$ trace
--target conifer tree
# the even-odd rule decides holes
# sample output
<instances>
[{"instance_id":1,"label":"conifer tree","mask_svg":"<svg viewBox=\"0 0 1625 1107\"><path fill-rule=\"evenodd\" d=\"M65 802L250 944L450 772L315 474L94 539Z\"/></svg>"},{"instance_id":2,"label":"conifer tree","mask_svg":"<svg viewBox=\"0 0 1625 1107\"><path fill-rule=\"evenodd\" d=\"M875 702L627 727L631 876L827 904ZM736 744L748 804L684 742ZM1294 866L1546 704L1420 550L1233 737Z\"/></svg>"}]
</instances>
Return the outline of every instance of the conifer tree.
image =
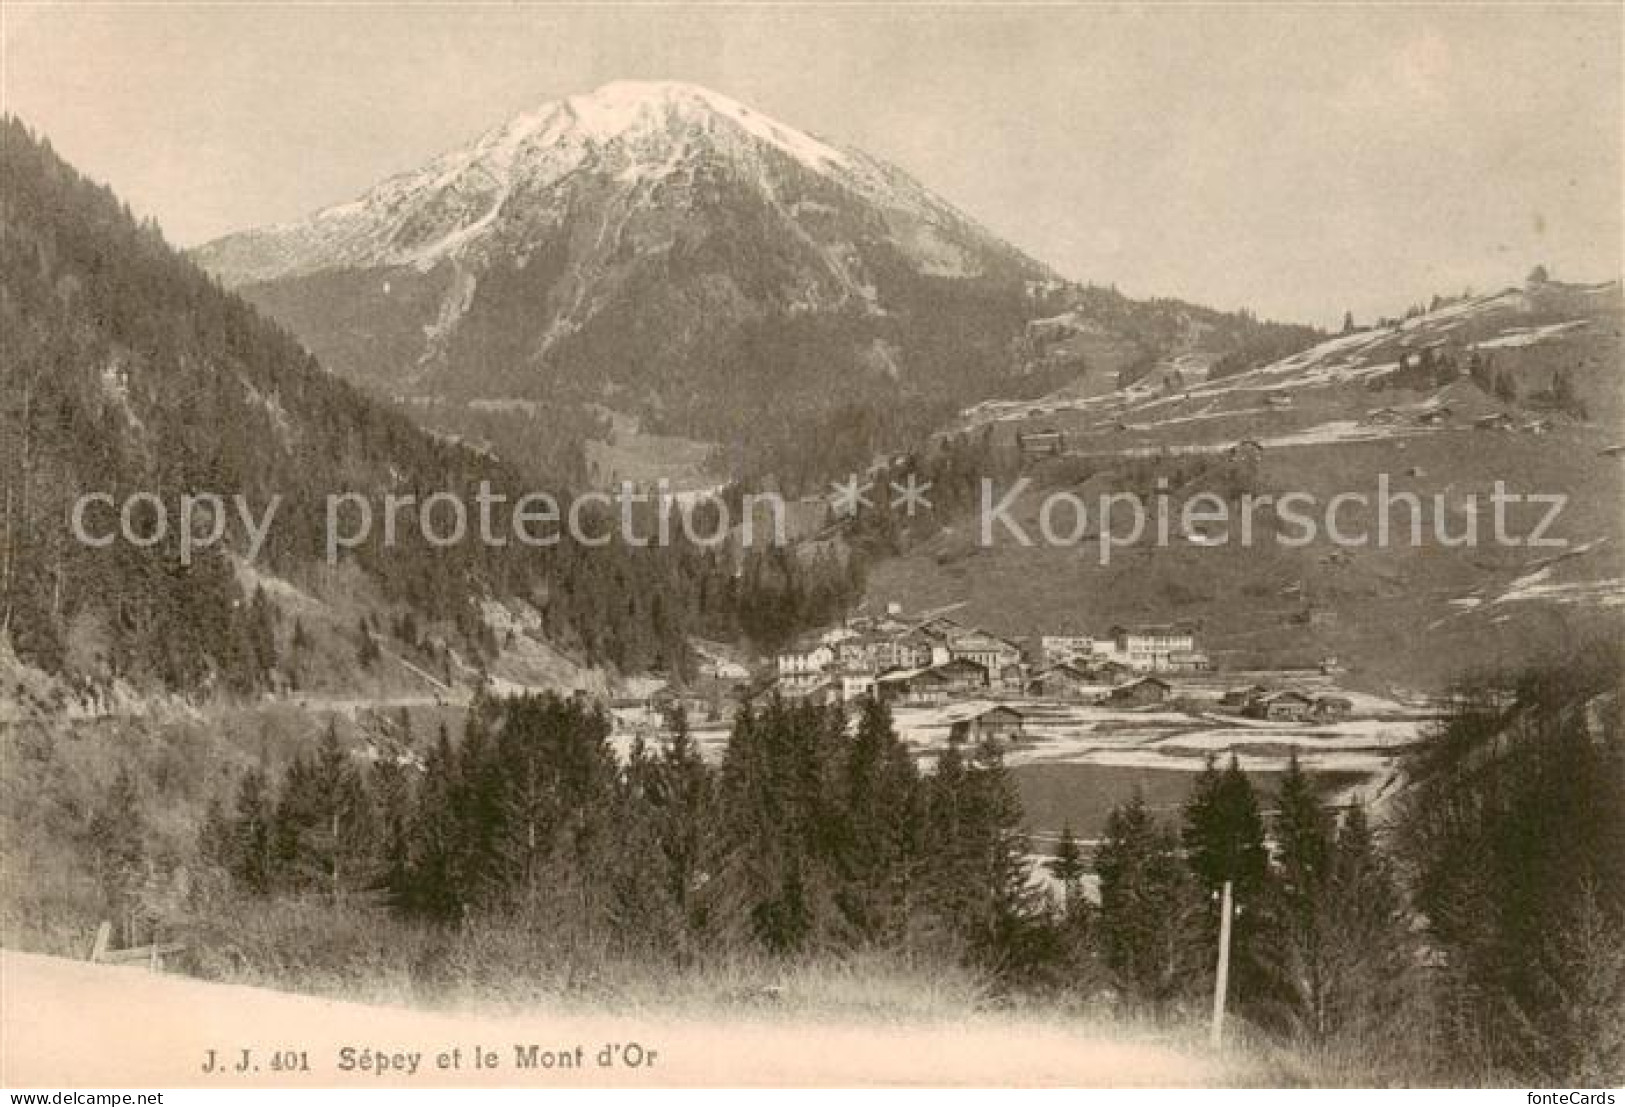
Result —
<instances>
[{"instance_id":1,"label":"conifer tree","mask_svg":"<svg viewBox=\"0 0 1625 1107\"><path fill-rule=\"evenodd\" d=\"M229 837L224 847L224 856L230 873L240 885L255 894L266 894L273 890L277 877L273 847L275 837L274 812L269 786L264 771L257 766L248 770L239 781L231 820L227 829Z\"/></svg>"},{"instance_id":2,"label":"conifer tree","mask_svg":"<svg viewBox=\"0 0 1625 1107\"><path fill-rule=\"evenodd\" d=\"M1061 884L1063 891L1063 907L1070 911L1075 903L1080 902L1082 880L1087 871L1087 865L1073 831L1071 824L1067 823L1063 828L1055 855L1046 864L1047 871Z\"/></svg>"},{"instance_id":3,"label":"conifer tree","mask_svg":"<svg viewBox=\"0 0 1625 1107\"><path fill-rule=\"evenodd\" d=\"M1208 948L1203 935L1203 895L1179 853L1177 838L1171 830L1158 825L1148 808L1143 795L1137 788L1129 801L1110 812L1094 864L1100 880L1101 902L1097 925L1100 954L1112 976L1130 997L1146 1002L1162 1002L1193 991L1202 981Z\"/></svg>"},{"instance_id":4,"label":"conifer tree","mask_svg":"<svg viewBox=\"0 0 1625 1107\"><path fill-rule=\"evenodd\" d=\"M830 931L839 916L839 880L835 844L842 836L840 805L835 799L836 767L845 741L842 709L788 704L776 697L759 712L743 711L734 724L723 766L722 805L727 821L722 834L730 885L725 895L741 905L757 939L772 952L788 952L802 948L811 937Z\"/></svg>"},{"instance_id":5,"label":"conifer tree","mask_svg":"<svg viewBox=\"0 0 1625 1107\"><path fill-rule=\"evenodd\" d=\"M1270 989L1258 935L1263 932L1270 873L1262 818L1254 789L1233 753L1222 771L1210 757L1186 805L1182 838L1188 864L1208 897L1208 943L1210 951L1217 951L1222 885L1232 883L1232 912L1231 978L1234 998L1241 1007L1265 1003Z\"/></svg>"},{"instance_id":6,"label":"conifer tree","mask_svg":"<svg viewBox=\"0 0 1625 1107\"><path fill-rule=\"evenodd\" d=\"M614 821L610 833L611 849L591 878L608 885L605 908L615 942L619 947L647 956L681 955L687 942L687 921L673 893L669 856L663 847L658 760L650 756L641 734L632 743L614 801Z\"/></svg>"},{"instance_id":7,"label":"conifer tree","mask_svg":"<svg viewBox=\"0 0 1625 1107\"><path fill-rule=\"evenodd\" d=\"M1216 893L1227 880L1233 883L1236 898L1243 903L1262 890L1267 876L1267 854L1264 842L1264 827L1254 790L1233 753L1222 772L1210 758L1185 808L1185 823L1182 836L1190 866L1207 890Z\"/></svg>"},{"instance_id":8,"label":"conifer tree","mask_svg":"<svg viewBox=\"0 0 1625 1107\"><path fill-rule=\"evenodd\" d=\"M444 722L438 729L437 739L425 759L424 772L412 807L407 879L400 898L406 908L444 919L455 918L465 904L466 887L458 870L460 856L456 804L459 779L459 763Z\"/></svg>"},{"instance_id":9,"label":"conifer tree","mask_svg":"<svg viewBox=\"0 0 1625 1107\"><path fill-rule=\"evenodd\" d=\"M842 910L862 940L873 941L897 937L902 931L902 913L914 863L911 826L917 801L917 778L894 730L889 707L872 697L863 700L856 736L847 751L840 781L840 834L838 844L842 882Z\"/></svg>"},{"instance_id":10,"label":"conifer tree","mask_svg":"<svg viewBox=\"0 0 1625 1107\"><path fill-rule=\"evenodd\" d=\"M118 924L121 939L132 943L139 940L140 893L146 876L147 854L139 788L128 764L123 762L96 806L88 827L88 835L102 892Z\"/></svg>"},{"instance_id":11,"label":"conifer tree","mask_svg":"<svg viewBox=\"0 0 1625 1107\"><path fill-rule=\"evenodd\" d=\"M330 721L313 760L296 759L285 779L276 814L283 852L299 885L321 892L337 904L351 893L372 888L376 882L376 841L371 800L360 772L338 738L336 724Z\"/></svg>"},{"instance_id":12,"label":"conifer tree","mask_svg":"<svg viewBox=\"0 0 1625 1107\"><path fill-rule=\"evenodd\" d=\"M1625 960L1604 953L1625 947L1625 723L1618 693L1622 663L1617 643L1575 649L1561 661L1526 674L1515 685L1515 706L1506 706L1504 686L1468 687L1436 734L1409 756L1407 771L1415 783L1403 802L1397 831L1428 940L1446 954L1438 975L1450 1017L1443 1026L1450 1049L1468 1063L1492 1063L1551 1082L1607 1066L1615 1074L1625 1070L1625 1034L1620 1033L1617 1006L1605 1017L1594 1003L1570 1004L1568 996L1625 993Z\"/></svg>"},{"instance_id":13,"label":"conifer tree","mask_svg":"<svg viewBox=\"0 0 1625 1107\"><path fill-rule=\"evenodd\" d=\"M679 706L674 713L670 738L658 757L652 798L657 813L659 846L665 857L669 896L690 933L702 931L706 922L701 894L714 858L710 856L714 782L710 771L701 758L691 734L686 710Z\"/></svg>"},{"instance_id":14,"label":"conifer tree","mask_svg":"<svg viewBox=\"0 0 1625 1107\"><path fill-rule=\"evenodd\" d=\"M1263 935L1260 954L1273 989L1292 1029L1316 1039L1326 1038L1331 1029L1330 1006L1334 972L1329 962L1335 937L1334 897L1331 884L1335 827L1329 815L1320 805L1294 751L1282 779L1275 822L1279 859L1279 877L1267 902L1254 905L1266 917L1257 930Z\"/></svg>"}]
</instances>

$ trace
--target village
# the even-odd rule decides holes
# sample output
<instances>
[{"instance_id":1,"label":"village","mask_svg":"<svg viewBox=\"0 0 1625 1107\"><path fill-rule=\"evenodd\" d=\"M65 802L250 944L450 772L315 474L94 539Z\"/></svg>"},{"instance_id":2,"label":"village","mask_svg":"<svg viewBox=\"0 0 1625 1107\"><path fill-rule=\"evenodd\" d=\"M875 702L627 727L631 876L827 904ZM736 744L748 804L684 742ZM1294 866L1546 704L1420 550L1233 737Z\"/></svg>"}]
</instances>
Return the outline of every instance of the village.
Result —
<instances>
[{"instance_id":1,"label":"village","mask_svg":"<svg viewBox=\"0 0 1625 1107\"><path fill-rule=\"evenodd\" d=\"M754 668L715 645L700 646L700 678L687 685L666 683L612 704L622 734L665 729L679 706L699 734L725 727L738 705L760 703L776 696L791 702L853 705L872 697L890 706L905 737L926 750L952 735L971 745L991 738L1013 751L1036 748L1087 721L1113 717L1141 731L1178 719L1187 725L1175 729L1231 727L1240 746L1262 733L1281 740L1280 728L1324 734L1326 747L1336 747L1335 726L1357 718L1400 714L1400 706L1336 688L1336 661L1329 657L1313 668L1244 672L1218 671L1201 645L1198 626L1186 623L1113 625L1096 635L1079 631L1036 634L1024 639L1005 637L939 612L910 618L894 603L882 614L856 614L837 626L807 634Z\"/></svg>"}]
</instances>

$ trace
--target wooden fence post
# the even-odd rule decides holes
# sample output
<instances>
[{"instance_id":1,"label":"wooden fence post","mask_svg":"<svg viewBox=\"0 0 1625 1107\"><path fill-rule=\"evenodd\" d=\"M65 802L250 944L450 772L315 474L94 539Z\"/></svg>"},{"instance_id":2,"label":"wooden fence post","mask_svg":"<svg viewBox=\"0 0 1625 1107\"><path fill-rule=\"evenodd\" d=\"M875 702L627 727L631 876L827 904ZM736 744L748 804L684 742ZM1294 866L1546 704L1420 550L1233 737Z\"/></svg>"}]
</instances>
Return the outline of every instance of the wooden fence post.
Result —
<instances>
[{"instance_id":1,"label":"wooden fence post","mask_svg":"<svg viewBox=\"0 0 1625 1107\"><path fill-rule=\"evenodd\" d=\"M1210 1036L1210 1046L1216 1050L1221 1046L1226 1005L1232 922L1232 883L1227 879L1222 887L1219 945Z\"/></svg>"},{"instance_id":2,"label":"wooden fence post","mask_svg":"<svg viewBox=\"0 0 1625 1107\"><path fill-rule=\"evenodd\" d=\"M102 961L106 954L111 936L111 922L104 920L98 926L92 949L88 960L94 963Z\"/></svg>"}]
</instances>

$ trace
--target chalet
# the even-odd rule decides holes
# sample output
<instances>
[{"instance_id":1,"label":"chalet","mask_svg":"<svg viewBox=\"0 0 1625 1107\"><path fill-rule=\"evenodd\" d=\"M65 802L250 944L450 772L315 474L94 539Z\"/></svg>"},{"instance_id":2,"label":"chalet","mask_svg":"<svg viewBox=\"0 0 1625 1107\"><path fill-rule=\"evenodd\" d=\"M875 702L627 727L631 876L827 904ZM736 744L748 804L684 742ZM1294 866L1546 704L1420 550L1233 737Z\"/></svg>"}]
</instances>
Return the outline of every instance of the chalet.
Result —
<instances>
[{"instance_id":1,"label":"chalet","mask_svg":"<svg viewBox=\"0 0 1625 1107\"><path fill-rule=\"evenodd\" d=\"M1133 707L1154 705L1166 702L1173 688L1169 682L1153 676L1147 676L1115 688L1103 699L1106 704L1116 707Z\"/></svg>"},{"instance_id":2,"label":"chalet","mask_svg":"<svg viewBox=\"0 0 1625 1107\"><path fill-rule=\"evenodd\" d=\"M1060 431L1049 428L1017 433L1018 450L1025 457L1058 456L1064 452L1065 445L1064 436Z\"/></svg>"},{"instance_id":3,"label":"chalet","mask_svg":"<svg viewBox=\"0 0 1625 1107\"><path fill-rule=\"evenodd\" d=\"M653 714L657 714L670 719L679 709L691 720L707 718L713 713L711 702L701 696L667 685L663 685L650 694L647 700L647 709Z\"/></svg>"},{"instance_id":4,"label":"chalet","mask_svg":"<svg viewBox=\"0 0 1625 1107\"><path fill-rule=\"evenodd\" d=\"M934 640L945 641L967 630L963 625L949 617L938 615L927 619L918 624L916 631Z\"/></svg>"},{"instance_id":5,"label":"chalet","mask_svg":"<svg viewBox=\"0 0 1625 1107\"><path fill-rule=\"evenodd\" d=\"M1007 744L1019 741L1024 737L1024 716L1017 710L1006 705L996 705L984 708L967 718L956 720L951 727L951 736L959 739L968 745L976 745L986 741L993 741Z\"/></svg>"},{"instance_id":6,"label":"chalet","mask_svg":"<svg viewBox=\"0 0 1625 1107\"><path fill-rule=\"evenodd\" d=\"M1264 695L1253 700L1243 713L1250 717L1278 721L1301 721L1309 715L1313 708L1313 699L1302 693L1290 690Z\"/></svg>"},{"instance_id":7,"label":"chalet","mask_svg":"<svg viewBox=\"0 0 1625 1107\"><path fill-rule=\"evenodd\" d=\"M1042 670L1033 676L1027 686L1028 694L1059 699L1081 699L1095 683L1092 677L1082 668L1069 663L1061 663Z\"/></svg>"},{"instance_id":8,"label":"chalet","mask_svg":"<svg viewBox=\"0 0 1625 1107\"><path fill-rule=\"evenodd\" d=\"M921 669L897 670L881 674L875 679L875 694L882 702L918 705L936 705L946 702L949 696L949 680L937 669L923 668Z\"/></svg>"},{"instance_id":9,"label":"chalet","mask_svg":"<svg viewBox=\"0 0 1625 1107\"><path fill-rule=\"evenodd\" d=\"M1110 629L1115 645L1115 656L1133 669L1140 671L1155 671L1169 668L1170 658L1177 653L1191 653L1195 651L1194 629L1186 625L1157 624L1159 625L1114 626Z\"/></svg>"},{"instance_id":10,"label":"chalet","mask_svg":"<svg viewBox=\"0 0 1625 1107\"><path fill-rule=\"evenodd\" d=\"M1087 670L1097 683L1106 683L1116 685L1124 683L1137 675L1137 670L1122 661L1111 659L1091 665Z\"/></svg>"},{"instance_id":11,"label":"chalet","mask_svg":"<svg viewBox=\"0 0 1625 1107\"><path fill-rule=\"evenodd\" d=\"M1233 688L1227 690L1220 698L1220 706L1239 708L1243 708L1255 700L1267 694L1268 690L1262 685L1255 684L1250 686Z\"/></svg>"},{"instance_id":12,"label":"chalet","mask_svg":"<svg viewBox=\"0 0 1625 1107\"><path fill-rule=\"evenodd\" d=\"M1020 664L1021 650L1013 643L981 631L972 631L951 637L947 643L951 660L967 660L982 666L990 673L999 673L1008 666Z\"/></svg>"},{"instance_id":13,"label":"chalet","mask_svg":"<svg viewBox=\"0 0 1625 1107\"><path fill-rule=\"evenodd\" d=\"M1353 709L1352 701L1345 697L1332 695L1324 695L1316 698L1311 711L1312 717L1321 722L1334 722L1347 718Z\"/></svg>"},{"instance_id":14,"label":"chalet","mask_svg":"<svg viewBox=\"0 0 1625 1107\"><path fill-rule=\"evenodd\" d=\"M939 675L946 683L946 687L950 693L972 694L984 691L990 686L989 670L987 666L966 658L954 658L945 663L934 667L928 671Z\"/></svg>"},{"instance_id":15,"label":"chalet","mask_svg":"<svg viewBox=\"0 0 1625 1107\"><path fill-rule=\"evenodd\" d=\"M1188 651L1173 651L1169 656L1166 669L1171 672L1202 672L1211 670L1213 666L1207 654L1200 651L1192 650Z\"/></svg>"}]
</instances>

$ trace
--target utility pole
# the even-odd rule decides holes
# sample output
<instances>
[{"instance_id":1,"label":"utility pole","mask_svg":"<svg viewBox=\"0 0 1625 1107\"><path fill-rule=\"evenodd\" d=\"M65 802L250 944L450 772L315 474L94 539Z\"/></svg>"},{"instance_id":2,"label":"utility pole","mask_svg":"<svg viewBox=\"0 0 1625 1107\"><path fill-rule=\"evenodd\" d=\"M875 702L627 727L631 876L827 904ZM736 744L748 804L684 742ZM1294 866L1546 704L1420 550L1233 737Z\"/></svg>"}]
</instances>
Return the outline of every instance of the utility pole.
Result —
<instances>
[{"instance_id":1,"label":"utility pole","mask_svg":"<svg viewBox=\"0 0 1625 1107\"><path fill-rule=\"evenodd\" d=\"M1227 994L1233 908L1232 901L1232 882L1226 879L1222 888L1219 945L1210 1034L1210 1046L1216 1050L1221 1046Z\"/></svg>"}]
</instances>

